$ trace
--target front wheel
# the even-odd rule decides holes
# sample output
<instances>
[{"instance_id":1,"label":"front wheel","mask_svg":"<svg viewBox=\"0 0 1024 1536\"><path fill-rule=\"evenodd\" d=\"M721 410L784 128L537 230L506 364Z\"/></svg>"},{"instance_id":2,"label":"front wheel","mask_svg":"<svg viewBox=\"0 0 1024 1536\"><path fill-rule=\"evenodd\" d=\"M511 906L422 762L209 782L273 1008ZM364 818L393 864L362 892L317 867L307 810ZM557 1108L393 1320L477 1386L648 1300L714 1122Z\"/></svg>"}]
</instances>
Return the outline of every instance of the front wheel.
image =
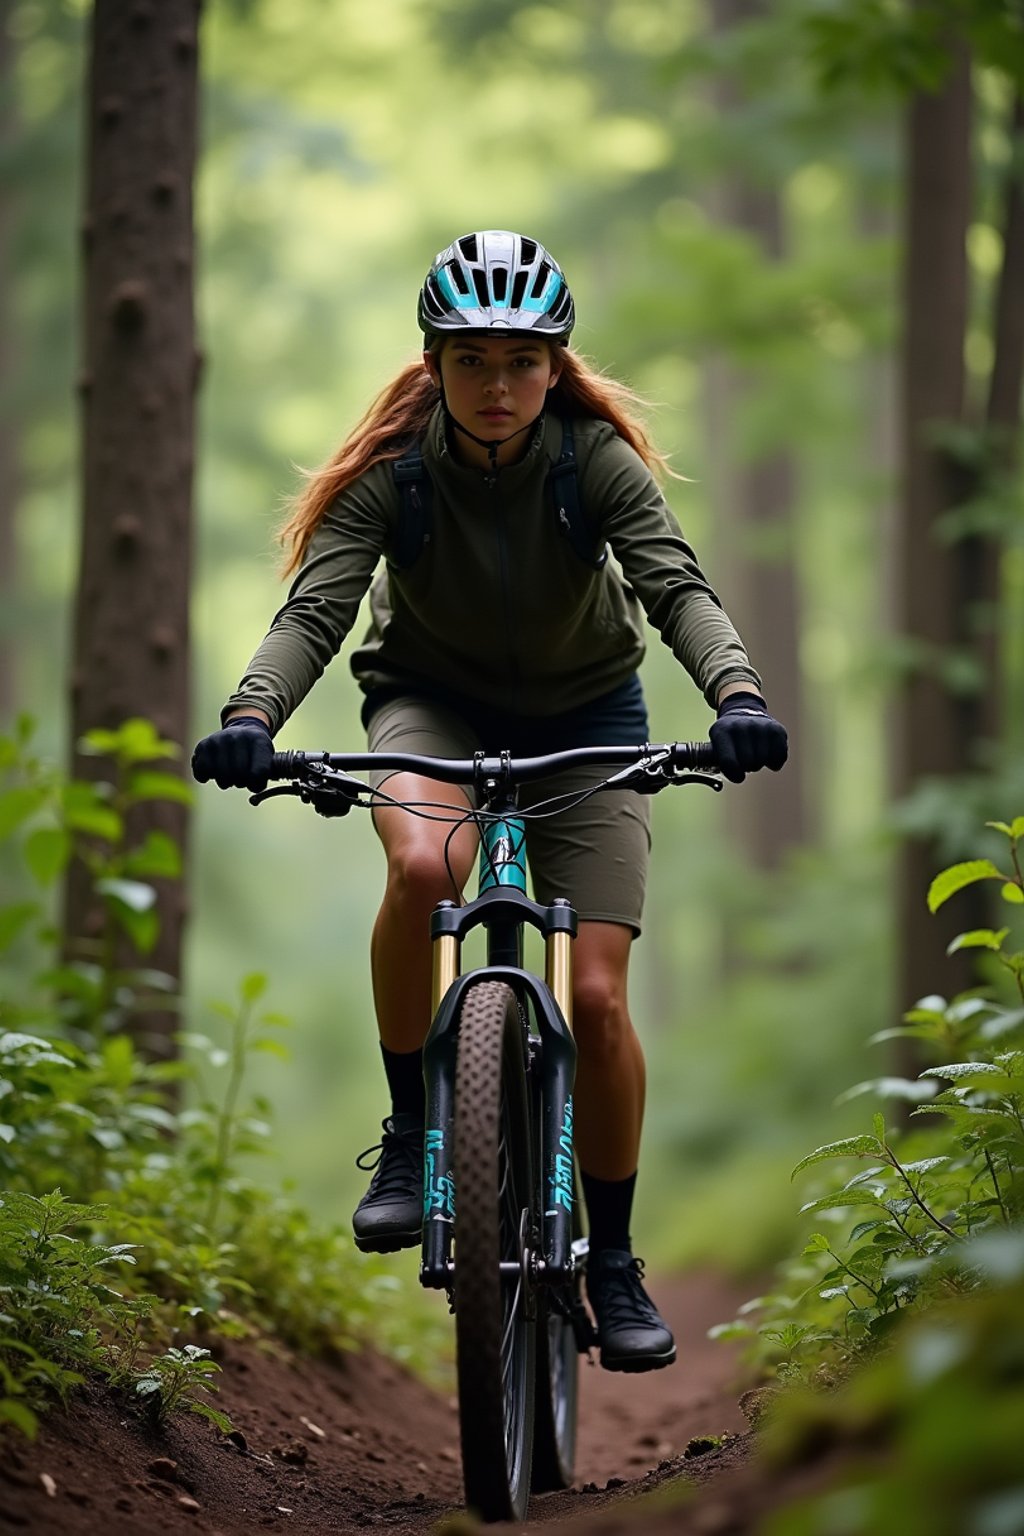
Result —
<instances>
[{"instance_id":1,"label":"front wheel","mask_svg":"<svg viewBox=\"0 0 1024 1536\"><path fill-rule=\"evenodd\" d=\"M545 1290L540 1297L536 1356L535 1423L531 1485L535 1492L554 1491L570 1487L574 1479L576 1440L577 1436L579 1355L581 1350L580 1328L590 1330L582 1298L582 1267L585 1263L586 1243L578 1241L582 1234L578 1209L579 1189L575 1189L574 1240L578 1266L572 1282L553 1290Z\"/></svg>"},{"instance_id":2,"label":"front wheel","mask_svg":"<svg viewBox=\"0 0 1024 1536\"><path fill-rule=\"evenodd\" d=\"M536 1326L528 1260L535 1241L534 1176L525 1065L526 1040L514 994L504 983L482 981L468 990L462 1002L458 1034L454 1125L455 1213L454 1235L457 1368L464 1483L467 1504L486 1521L522 1520L528 1503L533 1435Z\"/></svg>"}]
</instances>

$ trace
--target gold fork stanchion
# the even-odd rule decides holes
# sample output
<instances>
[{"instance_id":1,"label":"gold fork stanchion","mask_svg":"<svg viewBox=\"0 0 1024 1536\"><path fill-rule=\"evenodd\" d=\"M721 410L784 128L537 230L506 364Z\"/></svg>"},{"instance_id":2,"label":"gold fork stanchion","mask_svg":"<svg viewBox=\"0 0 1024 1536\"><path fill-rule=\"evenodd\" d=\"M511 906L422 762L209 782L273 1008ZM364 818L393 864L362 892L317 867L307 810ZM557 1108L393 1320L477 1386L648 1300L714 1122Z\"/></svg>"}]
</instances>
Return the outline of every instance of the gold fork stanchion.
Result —
<instances>
[{"instance_id":1,"label":"gold fork stanchion","mask_svg":"<svg viewBox=\"0 0 1024 1536\"><path fill-rule=\"evenodd\" d=\"M455 934L440 934L433 940L432 961L432 997L431 1018L435 1017L445 995L459 975L460 963L459 942Z\"/></svg>"},{"instance_id":2,"label":"gold fork stanchion","mask_svg":"<svg viewBox=\"0 0 1024 1536\"><path fill-rule=\"evenodd\" d=\"M548 934L545 943L545 981L570 1029L572 1025L573 959L573 936L567 931L557 931Z\"/></svg>"}]
</instances>

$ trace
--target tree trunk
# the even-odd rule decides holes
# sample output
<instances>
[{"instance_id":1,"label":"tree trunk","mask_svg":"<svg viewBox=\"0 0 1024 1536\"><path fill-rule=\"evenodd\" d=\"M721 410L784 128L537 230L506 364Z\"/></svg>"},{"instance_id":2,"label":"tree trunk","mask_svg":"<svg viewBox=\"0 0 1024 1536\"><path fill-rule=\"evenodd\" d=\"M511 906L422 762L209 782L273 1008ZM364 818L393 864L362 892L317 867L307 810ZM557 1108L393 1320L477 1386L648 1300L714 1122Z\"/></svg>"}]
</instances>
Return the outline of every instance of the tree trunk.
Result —
<instances>
[{"instance_id":1,"label":"tree trunk","mask_svg":"<svg viewBox=\"0 0 1024 1536\"><path fill-rule=\"evenodd\" d=\"M128 717L147 716L163 736L183 745L187 737L189 694L188 594L190 573L194 406L199 362L194 337L192 183L196 149L198 0L97 0L92 21L86 200L82 229L84 261L84 364L80 383L83 421L83 510L70 694L72 742L93 727L115 728ZM160 937L147 963L179 978L184 910L183 885L177 881L157 881ZM65 932L69 951L81 950L102 924L84 869L76 865L66 887ZM133 812L132 841L152 827L169 833L185 851L186 811L181 804L150 800ZM144 1044L152 1054L171 1055L170 1028L148 1018ZM110 764L75 752L72 768L78 777L107 777Z\"/></svg>"},{"instance_id":2,"label":"tree trunk","mask_svg":"<svg viewBox=\"0 0 1024 1536\"><path fill-rule=\"evenodd\" d=\"M0 190L0 728L13 715L16 705L14 614L17 590L16 514L18 495L18 436L12 408L12 395L16 373L13 305L11 301L13 278L11 251L13 213L11 184ZM13 42L10 32L11 0L0 0L0 163L9 163L15 128L13 97Z\"/></svg>"},{"instance_id":3,"label":"tree trunk","mask_svg":"<svg viewBox=\"0 0 1024 1536\"><path fill-rule=\"evenodd\" d=\"M799 652L800 597L794 560L792 514L797 487L792 455L783 449L740 464L735 461L735 424L752 381L727 359L717 359L708 367L708 420L716 504L716 523L724 533L715 561L725 573L728 601L754 666L762 673L768 705L789 730L793 750L782 774L763 773L749 778L731 805L729 821L739 844L758 868L776 869L788 849L808 841L808 833L802 751L802 698ZM713 206L716 217L754 237L768 262L782 259L784 242L780 205L777 190L756 186L736 170L715 188ZM713 29L720 35L766 15L762 0L713 0ZM744 106L734 83L726 76L716 87L717 110L731 114Z\"/></svg>"},{"instance_id":4,"label":"tree trunk","mask_svg":"<svg viewBox=\"0 0 1024 1536\"><path fill-rule=\"evenodd\" d=\"M966 48L956 43L951 74L939 92L913 97L908 109L902 406L903 517L898 539L900 629L920 647L920 657L903 686L897 733L895 787L898 797L906 796L926 778L955 776L963 767L967 749L961 711L943 673L942 663L959 639L961 599L957 553L940 540L936 522L956 501L957 491L947 452L934 438L935 430L961 421L963 405L963 347L967 308L965 237L971 206L970 135L971 111L970 64ZM924 902L928 886L940 863L934 839L911 836L901 850L899 877L899 920L898 1003L904 1008L924 994L965 984L966 973L946 958L946 944L961 925L957 912L944 907L937 918L930 915Z\"/></svg>"}]
</instances>

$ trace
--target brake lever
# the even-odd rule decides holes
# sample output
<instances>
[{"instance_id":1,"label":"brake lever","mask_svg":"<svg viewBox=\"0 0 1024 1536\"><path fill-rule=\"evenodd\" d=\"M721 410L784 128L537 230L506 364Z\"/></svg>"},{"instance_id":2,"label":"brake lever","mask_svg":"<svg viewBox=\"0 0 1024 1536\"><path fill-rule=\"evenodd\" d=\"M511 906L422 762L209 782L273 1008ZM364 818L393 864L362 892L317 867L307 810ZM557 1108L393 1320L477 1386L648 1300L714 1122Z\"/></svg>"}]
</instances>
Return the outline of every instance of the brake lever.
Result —
<instances>
[{"instance_id":1,"label":"brake lever","mask_svg":"<svg viewBox=\"0 0 1024 1536\"><path fill-rule=\"evenodd\" d=\"M295 781L263 790L250 796L250 804L257 805L270 798L285 795L297 797L304 803L311 805L318 814L326 818L345 816L353 806L359 803L359 793L365 786L355 781L343 782L332 776L332 781L328 783L311 784L305 781ZM307 771L322 771L318 765L307 765Z\"/></svg>"},{"instance_id":2,"label":"brake lever","mask_svg":"<svg viewBox=\"0 0 1024 1536\"><path fill-rule=\"evenodd\" d=\"M630 770L629 776L620 780L621 787L633 789L637 793L655 794L668 787L693 783L702 784L719 793L724 789L724 782L721 777L694 770L679 770L669 765L660 765Z\"/></svg>"},{"instance_id":3,"label":"brake lever","mask_svg":"<svg viewBox=\"0 0 1024 1536\"><path fill-rule=\"evenodd\" d=\"M296 783L280 785L249 795L249 804L257 805L270 798L285 795L298 796L302 793L300 786Z\"/></svg>"}]
</instances>

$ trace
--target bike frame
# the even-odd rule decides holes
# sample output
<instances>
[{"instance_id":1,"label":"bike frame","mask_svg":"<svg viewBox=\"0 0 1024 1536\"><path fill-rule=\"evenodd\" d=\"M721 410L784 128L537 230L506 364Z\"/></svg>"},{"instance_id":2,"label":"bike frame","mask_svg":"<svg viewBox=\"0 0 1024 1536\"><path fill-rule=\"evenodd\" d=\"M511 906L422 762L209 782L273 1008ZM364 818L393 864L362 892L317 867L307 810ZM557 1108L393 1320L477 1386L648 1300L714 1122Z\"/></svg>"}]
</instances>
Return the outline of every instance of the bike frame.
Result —
<instances>
[{"instance_id":1,"label":"bike frame","mask_svg":"<svg viewBox=\"0 0 1024 1536\"><path fill-rule=\"evenodd\" d=\"M567 900L558 899L543 907L526 896L525 824L516 814L515 792L490 779L485 788L484 807L499 817L484 824L480 860L479 895L465 906L442 901L430 918L433 949L433 1022L424 1047L426 1110L423 1247L420 1281L427 1288L451 1288L454 1277L451 1249L457 1194L453 1173L454 1090L457 1023L465 990L485 980L503 981L513 990L531 1036L537 1039L542 1112L539 1130L544 1206L540 1254L531 1256L534 1277L553 1284L570 1279L573 1272L572 1223L574 1193L572 1139L576 1047L571 1033L572 943L577 931L577 915ZM546 957L544 981L522 966L523 929L528 922L544 936ZM487 933L487 965L461 975L461 947L466 934L481 926Z\"/></svg>"}]
</instances>

